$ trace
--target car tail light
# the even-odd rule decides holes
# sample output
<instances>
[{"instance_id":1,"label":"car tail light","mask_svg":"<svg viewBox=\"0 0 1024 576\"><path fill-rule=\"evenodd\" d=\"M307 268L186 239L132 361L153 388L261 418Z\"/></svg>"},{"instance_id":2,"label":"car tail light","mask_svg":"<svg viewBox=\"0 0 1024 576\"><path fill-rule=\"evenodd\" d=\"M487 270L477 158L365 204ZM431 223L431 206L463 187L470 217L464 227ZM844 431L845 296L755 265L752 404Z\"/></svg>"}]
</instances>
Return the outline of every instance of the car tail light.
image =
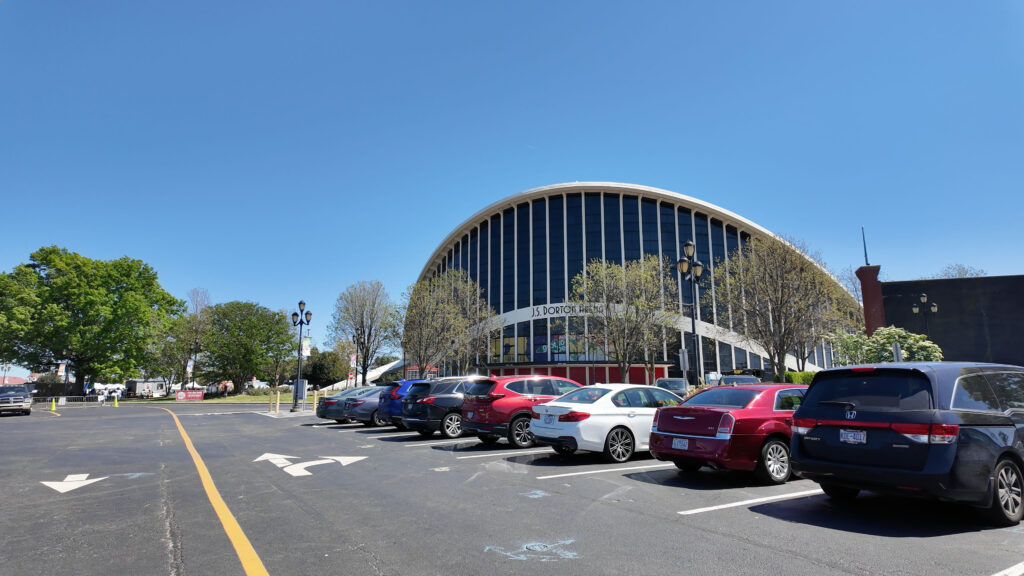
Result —
<instances>
[{"instance_id":1,"label":"car tail light","mask_svg":"<svg viewBox=\"0 0 1024 576\"><path fill-rule=\"evenodd\" d=\"M357 407L362 405L366 402L362 400L356 400L358 401L353 401L348 405L351 407Z\"/></svg>"},{"instance_id":2,"label":"car tail light","mask_svg":"<svg viewBox=\"0 0 1024 576\"><path fill-rule=\"evenodd\" d=\"M864 367L857 367L851 368L851 371L857 373L871 372L875 371L876 368L872 366L866 366Z\"/></svg>"},{"instance_id":3,"label":"car tail light","mask_svg":"<svg viewBox=\"0 0 1024 576\"><path fill-rule=\"evenodd\" d=\"M330 406L335 404L339 401L337 400L324 399L323 404L325 406Z\"/></svg>"},{"instance_id":4,"label":"car tail light","mask_svg":"<svg viewBox=\"0 0 1024 576\"><path fill-rule=\"evenodd\" d=\"M657 427L661 410L657 409L655 412L652 423L652 429L657 429Z\"/></svg>"},{"instance_id":5,"label":"car tail light","mask_svg":"<svg viewBox=\"0 0 1024 576\"><path fill-rule=\"evenodd\" d=\"M436 397L426 397L420 399L416 401L416 403L421 404L431 404L435 401Z\"/></svg>"},{"instance_id":6,"label":"car tail light","mask_svg":"<svg viewBox=\"0 0 1024 576\"><path fill-rule=\"evenodd\" d=\"M734 423L735 425L735 419L730 413L725 413L720 421L717 432L719 434L732 434Z\"/></svg>"},{"instance_id":7,"label":"car tail light","mask_svg":"<svg viewBox=\"0 0 1024 576\"><path fill-rule=\"evenodd\" d=\"M535 411L531 410L531 419L540 419L540 415Z\"/></svg>"},{"instance_id":8,"label":"car tail light","mask_svg":"<svg viewBox=\"0 0 1024 576\"><path fill-rule=\"evenodd\" d=\"M902 435L915 442L922 443L927 443L929 438L929 433L930 429L928 424L906 423L891 423L892 430Z\"/></svg>"},{"instance_id":9,"label":"car tail light","mask_svg":"<svg viewBox=\"0 0 1024 576\"><path fill-rule=\"evenodd\" d=\"M396 400L401 398L401 397L397 392L397 388L393 390L392 390L390 394L391 399Z\"/></svg>"},{"instance_id":10,"label":"car tail light","mask_svg":"<svg viewBox=\"0 0 1024 576\"><path fill-rule=\"evenodd\" d=\"M585 412L570 411L569 413L558 416L558 421L563 422L578 422L586 419L590 417L590 414Z\"/></svg>"},{"instance_id":11,"label":"car tail light","mask_svg":"<svg viewBox=\"0 0 1024 576\"><path fill-rule=\"evenodd\" d=\"M505 397L505 394L495 393L491 392L493 393L488 393L484 398L485 400L490 401L494 401Z\"/></svg>"},{"instance_id":12,"label":"car tail light","mask_svg":"<svg viewBox=\"0 0 1024 576\"><path fill-rule=\"evenodd\" d=\"M933 424L930 429L929 442L933 444L951 444L957 439L959 426L957 425L937 424Z\"/></svg>"},{"instance_id":13,"label":"car tail light","mask_svg":"<svg viewBox=\"0 0 1024 576\"><path fill-rule=\"evenodd\" d=\"M806 434L812 430L817 424L816 420L811 418L795 418L793 421L792 430L794 434Z\"/></svg>"}]
</instances>

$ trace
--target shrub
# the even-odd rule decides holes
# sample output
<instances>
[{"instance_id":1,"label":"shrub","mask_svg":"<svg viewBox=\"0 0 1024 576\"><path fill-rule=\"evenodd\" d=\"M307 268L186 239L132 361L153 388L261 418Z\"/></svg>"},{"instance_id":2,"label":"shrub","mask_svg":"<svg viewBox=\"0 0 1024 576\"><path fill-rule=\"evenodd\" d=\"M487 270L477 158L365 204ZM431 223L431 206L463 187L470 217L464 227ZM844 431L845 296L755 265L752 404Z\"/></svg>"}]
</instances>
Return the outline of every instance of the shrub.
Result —
<instances>
[{"instance_id":1,"label":"shrub","mask_svg":"<svg viewBox=\"0 0 1024 576\"><path fill-rule=\"evenodd\" d=\"M785 374L785 383L802 384L810 384L815 372L795 372L787 371Z\"/></svg>"}]
</instances>

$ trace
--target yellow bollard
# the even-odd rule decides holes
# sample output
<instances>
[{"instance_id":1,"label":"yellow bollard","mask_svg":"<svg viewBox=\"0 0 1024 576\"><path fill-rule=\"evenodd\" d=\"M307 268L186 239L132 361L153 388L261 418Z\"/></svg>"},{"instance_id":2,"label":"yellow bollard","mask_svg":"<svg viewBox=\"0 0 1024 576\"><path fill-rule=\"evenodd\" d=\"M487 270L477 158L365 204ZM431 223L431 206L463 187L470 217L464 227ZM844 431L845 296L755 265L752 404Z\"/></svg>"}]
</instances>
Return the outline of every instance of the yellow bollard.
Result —
<instances>
[{"instance_id":1,"label":"yellow bollard","mask_svg":"<svg viewBox=\"0 0 1024 576\"><path fill-rule=\"evenodd\" d=\"M275 413L279 413L280 407L280 400L281 392L277 390L276 396L276 400Z\"/></svg>"},{"instance_id":2,"label":"yellow bollard","mask_svg":"<svg viewBox=\"0 0 1024 576\"><path fill-rule=\"evenodd\" d=\"M56 402L55 398L51 398L51 405L50 410L51 412L55 412L56 410Z\"/></svg>"},{"instance_id":3,"label":"yellow bollard","mask_svg":"<svg viewBox=\"0 0 1024 576\"><path fill-rule=\"evenodd\" d=\"M118 406L118 398L116 394L114 397L114 407L117 408Z\"/></svg>"},{"instance_id":4,"label":"yellow bollard","mask_svg":"<svg viewBox=\"0 0 1024 576\"><path fill-rule=\"evenodd\" d=\"M273 413L274 399L273 394L268 394L268 413Z\"/></svg>"}]
</instances>

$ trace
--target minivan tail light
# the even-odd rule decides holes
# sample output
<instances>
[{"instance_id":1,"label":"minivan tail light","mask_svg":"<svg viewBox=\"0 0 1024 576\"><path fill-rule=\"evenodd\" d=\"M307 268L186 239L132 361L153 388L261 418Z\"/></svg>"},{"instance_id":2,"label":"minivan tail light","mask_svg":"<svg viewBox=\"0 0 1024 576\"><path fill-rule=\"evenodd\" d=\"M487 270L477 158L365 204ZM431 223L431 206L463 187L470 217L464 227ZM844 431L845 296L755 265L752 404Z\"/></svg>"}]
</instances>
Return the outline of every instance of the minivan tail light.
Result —
<instances>
[{"instance_id":1,"label":"minivan tail light","mask_svg":"<svg viewBox=\"0 0 1024 576\"><path fill-rule=\"evenodd\" d=\"M725 413L719 423L718 430L717 429L718 434L723 434L728 435L732 434L735 422L735 418L729 413Z\"/></svg>"},{"instance_id":2,"label":"minivan tail light","mask_svg":"<svg viewBox=\"0 0 1024 576\"><path fill-rule=\"evenodd\" d=\"M590 414L585 412L570 411L566 414L560 415L558 417L558 421L563 422L578 422L586 419L590 417Z\"/></svg>"},{"instance_id":3,"label":"minivan tail light","mask_svg":"<svg viewBox=\"0 0 1024 576\"><path fill-rule=\"evenodd\" d=\"M792 428L793 433L796 434L804 435L810 432L817 424L816 420L812 418L794 418Z\"/></svg>"},{"instance_id":4,"label":"minivan tail light","mask_svg":"<svg viewBox=\"0 0 1024 576\"><path fill-rule=\"evenodd\" d=\"M933 424L930 429L929 442L933 444L951 444L957 439L959 426L958 425L938 424Z\"/></svg>"},{"instance_id":5,"label":"minivan tail light","mask_svg":"<svg viewBox=\"0 0 1024 576\"><path fill-rule=\"evenodd\" d=\"M928 424L906 423L891 423L892 430L902 435L915 442L922 443L927 443L929 439L929 431L930 429Z\"/></svg>"}]
</instances>

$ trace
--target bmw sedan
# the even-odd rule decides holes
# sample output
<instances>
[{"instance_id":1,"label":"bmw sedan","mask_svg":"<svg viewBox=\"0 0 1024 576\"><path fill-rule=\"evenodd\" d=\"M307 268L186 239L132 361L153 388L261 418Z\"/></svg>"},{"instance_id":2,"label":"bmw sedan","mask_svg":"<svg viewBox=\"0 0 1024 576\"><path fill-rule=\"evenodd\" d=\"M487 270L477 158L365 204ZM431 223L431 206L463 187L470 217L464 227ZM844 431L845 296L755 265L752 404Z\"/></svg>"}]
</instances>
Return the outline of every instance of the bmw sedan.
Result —
<instances>
[{"instance_id":1,"label":"bmw sedan","mask_svg":"<svg viewBox=\"0 0 1024 576\"><path fill-rule=\"evenodd\" d=\"M558 454L568 455L580 450L604 453L606 459L612 462L624 462L630 459L636 451L648 450L651 424L658 407L678 405L683 399L668 391L654 386L622 384L599 384L578 389L547 403L533 407L530 428L537 444L552 446Z\"/></svg>"}]
</instances>

